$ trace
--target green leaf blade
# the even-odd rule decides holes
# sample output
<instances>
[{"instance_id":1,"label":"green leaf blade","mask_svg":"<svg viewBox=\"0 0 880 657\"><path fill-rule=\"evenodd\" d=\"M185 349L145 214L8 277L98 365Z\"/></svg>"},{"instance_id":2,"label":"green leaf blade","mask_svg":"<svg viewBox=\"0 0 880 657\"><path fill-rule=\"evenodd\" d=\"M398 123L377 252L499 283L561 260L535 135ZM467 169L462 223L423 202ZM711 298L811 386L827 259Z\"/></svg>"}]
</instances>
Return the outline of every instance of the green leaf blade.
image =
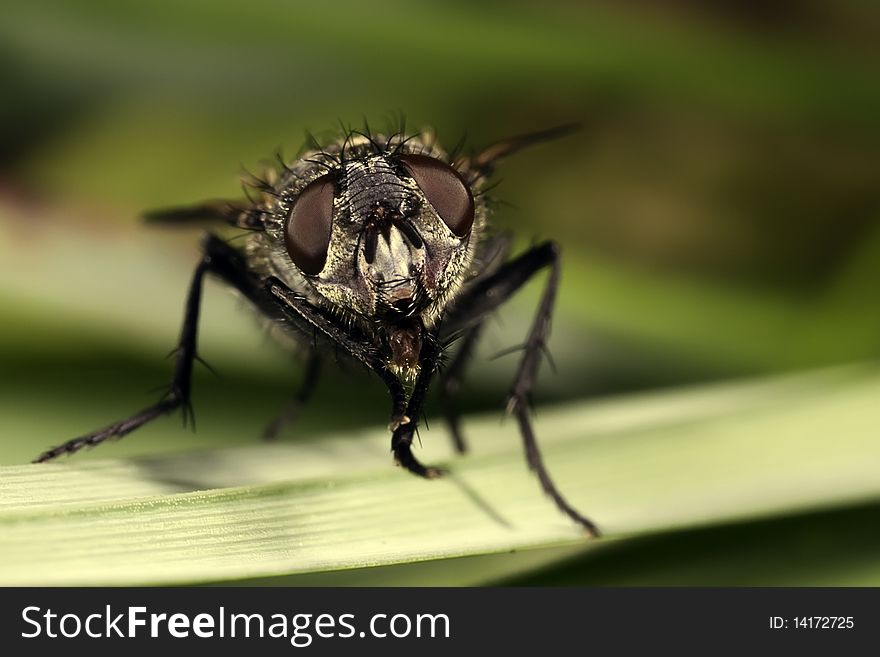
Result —
<instances>
[{"instance_id":1,"label":"green leaf blade","mask_svg":"<svg viewBox=\"0 0 880 657\"><path fill-rule=\"evenodd\" d=\"M391 467L385 430L294 444L250 447L161 457L37 466L11 466L0 469L0 583L34 585L193 583L385 565L577 543L588 540L543 495L524 465L514 423L499 423L497 416L468 422L475 454L453 460L439 430L432 432L422 453L426 460L446 462L455 474L444 480L425 482ZM759 518L880 498L880 445L875 439L879 418L880 376L873 367L851 367L756 383L719 385L604 402L541 409L536 423L550 470L569 499L598 522L611 539L740 519Z\"/></svg>"}]
</instances>

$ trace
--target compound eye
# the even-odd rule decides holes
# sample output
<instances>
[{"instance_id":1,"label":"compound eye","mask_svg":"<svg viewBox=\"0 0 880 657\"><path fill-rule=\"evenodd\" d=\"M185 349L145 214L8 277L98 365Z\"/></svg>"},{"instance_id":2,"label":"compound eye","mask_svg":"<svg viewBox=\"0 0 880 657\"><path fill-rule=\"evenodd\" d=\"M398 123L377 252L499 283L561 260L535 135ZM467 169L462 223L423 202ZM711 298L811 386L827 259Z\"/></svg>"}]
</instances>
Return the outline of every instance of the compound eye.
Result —
<instances>
[{"instance_id":1,"label":"compound eye","mask_svg":"<svg viewBox=\"0 0 880 657\"><path fill-rule=\"evenodd\" d=\"M285 234L285 240L288 253L296 266L307 275L317 275L323 268L327 258L331 234L334 191L334 180L328 175L317 179L306 186L296 199L288 217Z\"/></svg>"},{"instance_id":2,"label":"compound eye","mask_svg":"<svg viewBox=\"0 0 880 657\"><path fill-rule=\"evenodd\" d=\"M407 154L399 157L400 161L417 184L443 221L456 236L465 237L471 230L474 219L474 199L468 186L456 170L442 161L432 157L416 154Z\"/></svg>"}]
</instances>

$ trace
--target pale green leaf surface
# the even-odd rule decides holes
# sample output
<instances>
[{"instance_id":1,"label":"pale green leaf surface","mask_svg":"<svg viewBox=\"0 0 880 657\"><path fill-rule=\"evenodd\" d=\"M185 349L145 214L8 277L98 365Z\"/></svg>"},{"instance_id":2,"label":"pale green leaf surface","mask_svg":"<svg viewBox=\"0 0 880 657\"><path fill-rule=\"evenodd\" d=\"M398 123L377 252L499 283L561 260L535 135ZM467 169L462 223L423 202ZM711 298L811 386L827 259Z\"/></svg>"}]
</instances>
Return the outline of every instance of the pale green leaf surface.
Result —
<instances>
[{"instance_id":1,"label":"pale green leaf surface","mask_svg":"<svg viewBox=\"0 0 880 657\"><path fill-rule=\"evenodd\" d=\"M398 563L586 541L576 527L556 512L524 465L514 424L493 416L468 422L475 453L453 460L436 427L419 455L449 464L456 474L448 479L425 483L390 466L386 430L295 444L227 449L174 456L0 468L0 581L4 584L111 584L203 582ZM844 504L880 497L880 445L876 439L880 415L880 377L874 367L852 367L750 384L719 385L605 402L540 409L537 427L552 473L574 504L587 511L613 539L651 532Z\"/></svg>"}]
</instances>

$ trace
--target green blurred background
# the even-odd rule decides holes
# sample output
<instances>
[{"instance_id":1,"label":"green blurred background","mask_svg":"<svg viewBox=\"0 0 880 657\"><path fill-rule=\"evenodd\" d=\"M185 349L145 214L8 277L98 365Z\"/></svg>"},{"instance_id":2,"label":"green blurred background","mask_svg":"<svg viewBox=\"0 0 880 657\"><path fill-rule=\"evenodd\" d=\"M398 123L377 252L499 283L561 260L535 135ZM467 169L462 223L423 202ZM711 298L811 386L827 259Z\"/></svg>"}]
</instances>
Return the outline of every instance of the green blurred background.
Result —
<instances>
[{"instance_id":1,"label":"green blurred background","mask_svg":"<svg viewBox=\"0 0 880 657\"><path fill-rule=\"evenodd\" d=\"M0 32L0 317L0 464L23 463L40 450L140 408L167 379L171 363L161 360L176 338L186 286L197 255L198 230L145 227L136 217L144 208L238 195L241 168L255 171L279 148L292 157L303 143L305 129L325 135L341 122L380 124L402 111L412 129L432 125L447 146L464 135L473 149L503 137L572 121L583 122L580 134L522 153L500 167L495 225L516 231L522 247L537 238L557 238L564 246L564 278L551 348L560 368L543 374L536 400L546 403L871 359L880 354L880 71L880 7L869 0L742 2L628 2L335 3L158 1L150 3L37 1L5 3ZM200 352L221 374L198 371L194 390L199 432L182 431L176 419L161 421L116 445L77 457L87 459L249 443L295 388L300 366L269 342L237 301L213 285L206 296ZM385 422L387 405L382 388L355 371L331 373L290 437ZM499 409L515 365L510 356L475 366L462 403L468 411ZM520 341L539 290L531 289L491 326L482 358ZM339 392L349 401L340 413Z\"/></svg>"}]
</instances>

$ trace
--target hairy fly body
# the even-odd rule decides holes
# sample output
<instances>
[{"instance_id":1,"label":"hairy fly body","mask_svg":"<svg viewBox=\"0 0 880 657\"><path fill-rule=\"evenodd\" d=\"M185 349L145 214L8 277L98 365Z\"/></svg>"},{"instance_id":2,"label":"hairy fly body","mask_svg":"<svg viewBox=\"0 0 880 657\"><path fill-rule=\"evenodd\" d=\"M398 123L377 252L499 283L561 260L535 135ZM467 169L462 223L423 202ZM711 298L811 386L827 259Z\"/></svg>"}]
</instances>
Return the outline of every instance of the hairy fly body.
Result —
<instances>
[{"instance_id":1,"label":"hairy fly body","mask_svg":"<svg viewBox=\"0 0 880 657\"><path fill-rule=\"evenodd\" d=\"M430 384L436 375L457 451L466 451L453 397L486 317L540 271L549 268L549 277L522 351L522 356L506 407L519 426L528 464L559 508L593 535L599 535L596 526L567 503L548 475L533 432L527 403L544 353L560 270L559 245L544 242L509 260L509 237L487 234L488 208L484 191L498 161L526 146L567 134L569 126L502 140L469 157L444 152L429 133L413 135L346 131L337 142L321 146L312 138L307 151L293 163L281 163L268 179L255 181L259 196L244 202L211 201L192 207L163 210L147 214L154 221L221 220L250 232L243 247L235 248L213 233L208 233L190 285L170 389L158 402L121 421L47 450L35 460L40 462L121 437L156 418L180 408L188 418L192 371L197 355L197 329L203 277L210 273L244 295L265 317L295 339L306 355L306 375L299 396L266 428L265 437L274 437L309 397L327 351L348 356L379 376L391 397L391 448L396 462L414 474L433 479L443 470L421 464L412 452L412 443ZM446 351L453 353L441 371L440 365Z\"/></svg>"}]
</instances>

